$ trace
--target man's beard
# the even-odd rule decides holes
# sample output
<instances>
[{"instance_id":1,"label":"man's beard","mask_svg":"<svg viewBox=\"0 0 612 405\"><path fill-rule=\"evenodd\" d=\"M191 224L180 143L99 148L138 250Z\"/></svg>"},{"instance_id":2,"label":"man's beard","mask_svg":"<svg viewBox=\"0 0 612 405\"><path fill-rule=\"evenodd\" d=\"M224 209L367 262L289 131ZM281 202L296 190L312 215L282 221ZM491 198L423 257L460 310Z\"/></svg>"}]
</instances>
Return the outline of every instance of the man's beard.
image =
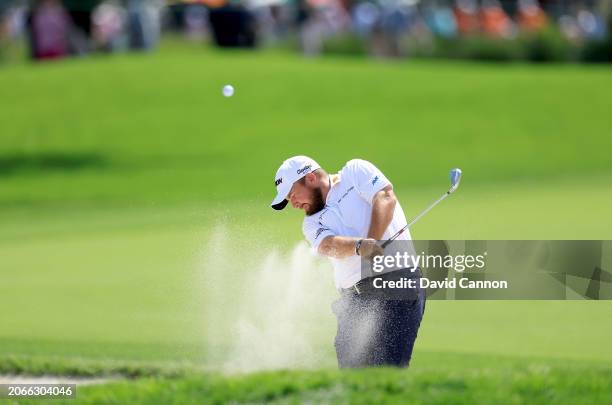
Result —
<instances>
[{"instance_id":1,"label":"man's beard","mask_svg":"<svg viewBox=\"0 0 612 405\"><path fill-rule=\"evenodd\" d=\"M315 188L311 190L313 194L312 197L312 202L309 204L310 206L308 210L306 210L306 215L310 216L322 210L325 206L325 202L323 199L321 188Z\"/></svg>"}]
</instances>

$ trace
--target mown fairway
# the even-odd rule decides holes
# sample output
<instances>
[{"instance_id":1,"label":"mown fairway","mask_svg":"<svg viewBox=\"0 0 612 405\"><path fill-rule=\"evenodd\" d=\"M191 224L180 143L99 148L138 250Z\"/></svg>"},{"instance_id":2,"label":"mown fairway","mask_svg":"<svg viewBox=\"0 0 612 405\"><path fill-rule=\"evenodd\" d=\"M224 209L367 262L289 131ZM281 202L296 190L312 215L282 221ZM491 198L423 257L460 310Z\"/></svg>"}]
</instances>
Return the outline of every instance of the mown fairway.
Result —
<instances>
[{"instance_id":1,"label":"mown fairway","mask_svg":"<svg viewBox=\"0 0 612 405\"><path fill-rule=\"evenodd\" d=\"M301 238L299 212L276 213L267 207L273 195L273 173L284 158L294 154L309 154L332 172L355 156L374 161L392 180L408 217L414 215L447 187L448 168L463 167L463 189L417 224L412 236L422 239L611 239L612 171L609 107L612 103L612 74L608 68L566 66L480 65L452 63L386 63L346 59L305 60L297 56L272 53L218 53L191 45L168 44L156 54L93 58L43 65L20 65L0 68L0 346L0 372L98 374L128 367L152 367L133 374L161 374L180 365L215 372L221 369L235 345L234 326L253 288L247 284L261 272L272 249L278 252L276 267L291 266L291 253ZM152 384L168 384L196 403L199 394L222 401L233 388L242 400L305 399L320 387L320 400L333 402L342 392L379 392L392 400L409 395L440 402L463 392L466 401L492 398L517 402L532 395L540 401L581 399L560 388L570 384L593 401L608 398L612 363L612 305L608 302L569 302L429 302L411 373L379 372L372 386L360 386L358 372L345 377L327 371L293 377L306 385L290 388L279 374L256 375L237 382L214 375L203 387L195 375L179 382L143 381L136 385L146 392ZM296 359L297 366L334 368L334 321L328 305L335 296L328 265L316 262L317 271L308 281L318 296L307 296L309 319L289 331L305 335L316 360ZM115 399L120 402L157 401L155 397L119 384ZM233 83L237 94L228 100L220 95L224 83ZM95 402L103 387L85 390ZM244 394L261 382L261 394ZM228 284L211 283L209 274ZM272 318L279 307L266 308ZM514 381L497 392L505 379Z\"/></svg>"}]
</instances>

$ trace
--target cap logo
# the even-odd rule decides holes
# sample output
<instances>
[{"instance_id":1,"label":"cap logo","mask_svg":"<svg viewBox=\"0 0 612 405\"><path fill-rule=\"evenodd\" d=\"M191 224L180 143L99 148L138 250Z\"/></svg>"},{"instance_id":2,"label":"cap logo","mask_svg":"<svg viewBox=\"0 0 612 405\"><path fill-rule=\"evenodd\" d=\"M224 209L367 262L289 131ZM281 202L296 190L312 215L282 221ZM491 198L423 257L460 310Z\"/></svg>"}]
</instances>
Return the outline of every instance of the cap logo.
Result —
<instances>
[{"instance_id":1,"label":"cap logo","mask_svg":"<svg viewBox=\"0 0 612 405\"><path fill-rule=\"evenodd\" d=\"M305 168L299 169L297 170L297 174L300 174L305 173L309 171L310 171L311 167L311 165L308 165L304 167Z\"/></svg>"},{"instance_id":2,"label":"cap logo","mask_svg":"<svg viewBox=\"0 0 612 405\"><path fill-rule=\"evenodd\" d=\"M280 178L275 180L275 186L277 186L282 183L282 177Z\"/></svg>"}]
</instances>

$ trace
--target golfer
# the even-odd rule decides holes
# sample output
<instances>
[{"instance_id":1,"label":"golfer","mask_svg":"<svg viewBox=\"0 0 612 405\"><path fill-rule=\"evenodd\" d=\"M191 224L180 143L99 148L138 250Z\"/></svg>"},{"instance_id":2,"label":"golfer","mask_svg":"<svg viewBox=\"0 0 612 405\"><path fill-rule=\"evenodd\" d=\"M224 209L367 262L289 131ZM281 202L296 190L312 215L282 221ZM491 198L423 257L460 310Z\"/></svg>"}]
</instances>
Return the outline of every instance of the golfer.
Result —
<instances>
[{"instance_id":1,"label":"golfer","mask_svg":"<svg viewBox=\"0 0 612 405\"><path fill-rule=\"evenodd\" d=\"M371 277L363 276L361 261L383 254L383 250L376 241L387 239L406 224L406 218L393 190L393 186L383 173L367 160L355 159L350 161L336 174L329 174L312 159L305 156L294 156L284 161L276 173L275 180L277 194L271 204L272 208L281 210L290 202L293 208L304 210L303 233L315 252L330 258L334 268L334 279L341 297L331 305L337 319L337 332L335 343L338 363L341 368L350 368L388 365L402 367L408 366L425 307L425 292L417 287L401 293L405 296L378 294ZM396 270L377 276L385 280L397 280L403 277L417 277L421 274L417 268ZM397 240L410 241L410 234L406 231Z\"/></svg>"}]
</instances>

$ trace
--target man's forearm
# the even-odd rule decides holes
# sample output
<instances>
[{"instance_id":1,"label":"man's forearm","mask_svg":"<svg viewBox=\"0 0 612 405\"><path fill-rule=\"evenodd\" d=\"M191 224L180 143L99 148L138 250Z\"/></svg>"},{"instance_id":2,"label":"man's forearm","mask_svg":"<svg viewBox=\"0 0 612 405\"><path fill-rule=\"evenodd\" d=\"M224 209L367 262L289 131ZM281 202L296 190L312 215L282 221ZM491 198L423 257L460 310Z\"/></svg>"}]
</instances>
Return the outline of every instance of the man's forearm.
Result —
<instances>
[{"instance_id":1,"label":"man's forearm","mask_svg":"<svg viewBox=\"0 0 612 405\"><path fill-rule=\"evenodd\" d=\"M372 239L381 240L385 231L393 219L394 212L397 201L391 188L387 187L376 194L373 200L371 219L367 237Z\"/></svg>"},{"instance_id":2,"label":"man's forearm","mask_svg":"<svg viewBox=\"0 0 612 405\"><path fill-rule=\"evenodd\" d=\"M323 255L340 259L356 254L355 249L357 241L361 238L341 236L328 236L320 244L318 249L319 253Z\"/></svg>"},{"instance_id":3,"label":"man's forearm","mask_svg":"<svg viewBox=\"0 0 612 405\"><path fill-rule=\"evenodd\" d=\"M357 254L367 259L371 259L374 255L380 255L384 254L384 250L377 243L375 239L364 239L352 237L340 236L328 236L319 244L318 252L323 255L339 259L342 259ZM359 241L359 250L357 253L357 244Z\"/></svg>"}]
</instances>

